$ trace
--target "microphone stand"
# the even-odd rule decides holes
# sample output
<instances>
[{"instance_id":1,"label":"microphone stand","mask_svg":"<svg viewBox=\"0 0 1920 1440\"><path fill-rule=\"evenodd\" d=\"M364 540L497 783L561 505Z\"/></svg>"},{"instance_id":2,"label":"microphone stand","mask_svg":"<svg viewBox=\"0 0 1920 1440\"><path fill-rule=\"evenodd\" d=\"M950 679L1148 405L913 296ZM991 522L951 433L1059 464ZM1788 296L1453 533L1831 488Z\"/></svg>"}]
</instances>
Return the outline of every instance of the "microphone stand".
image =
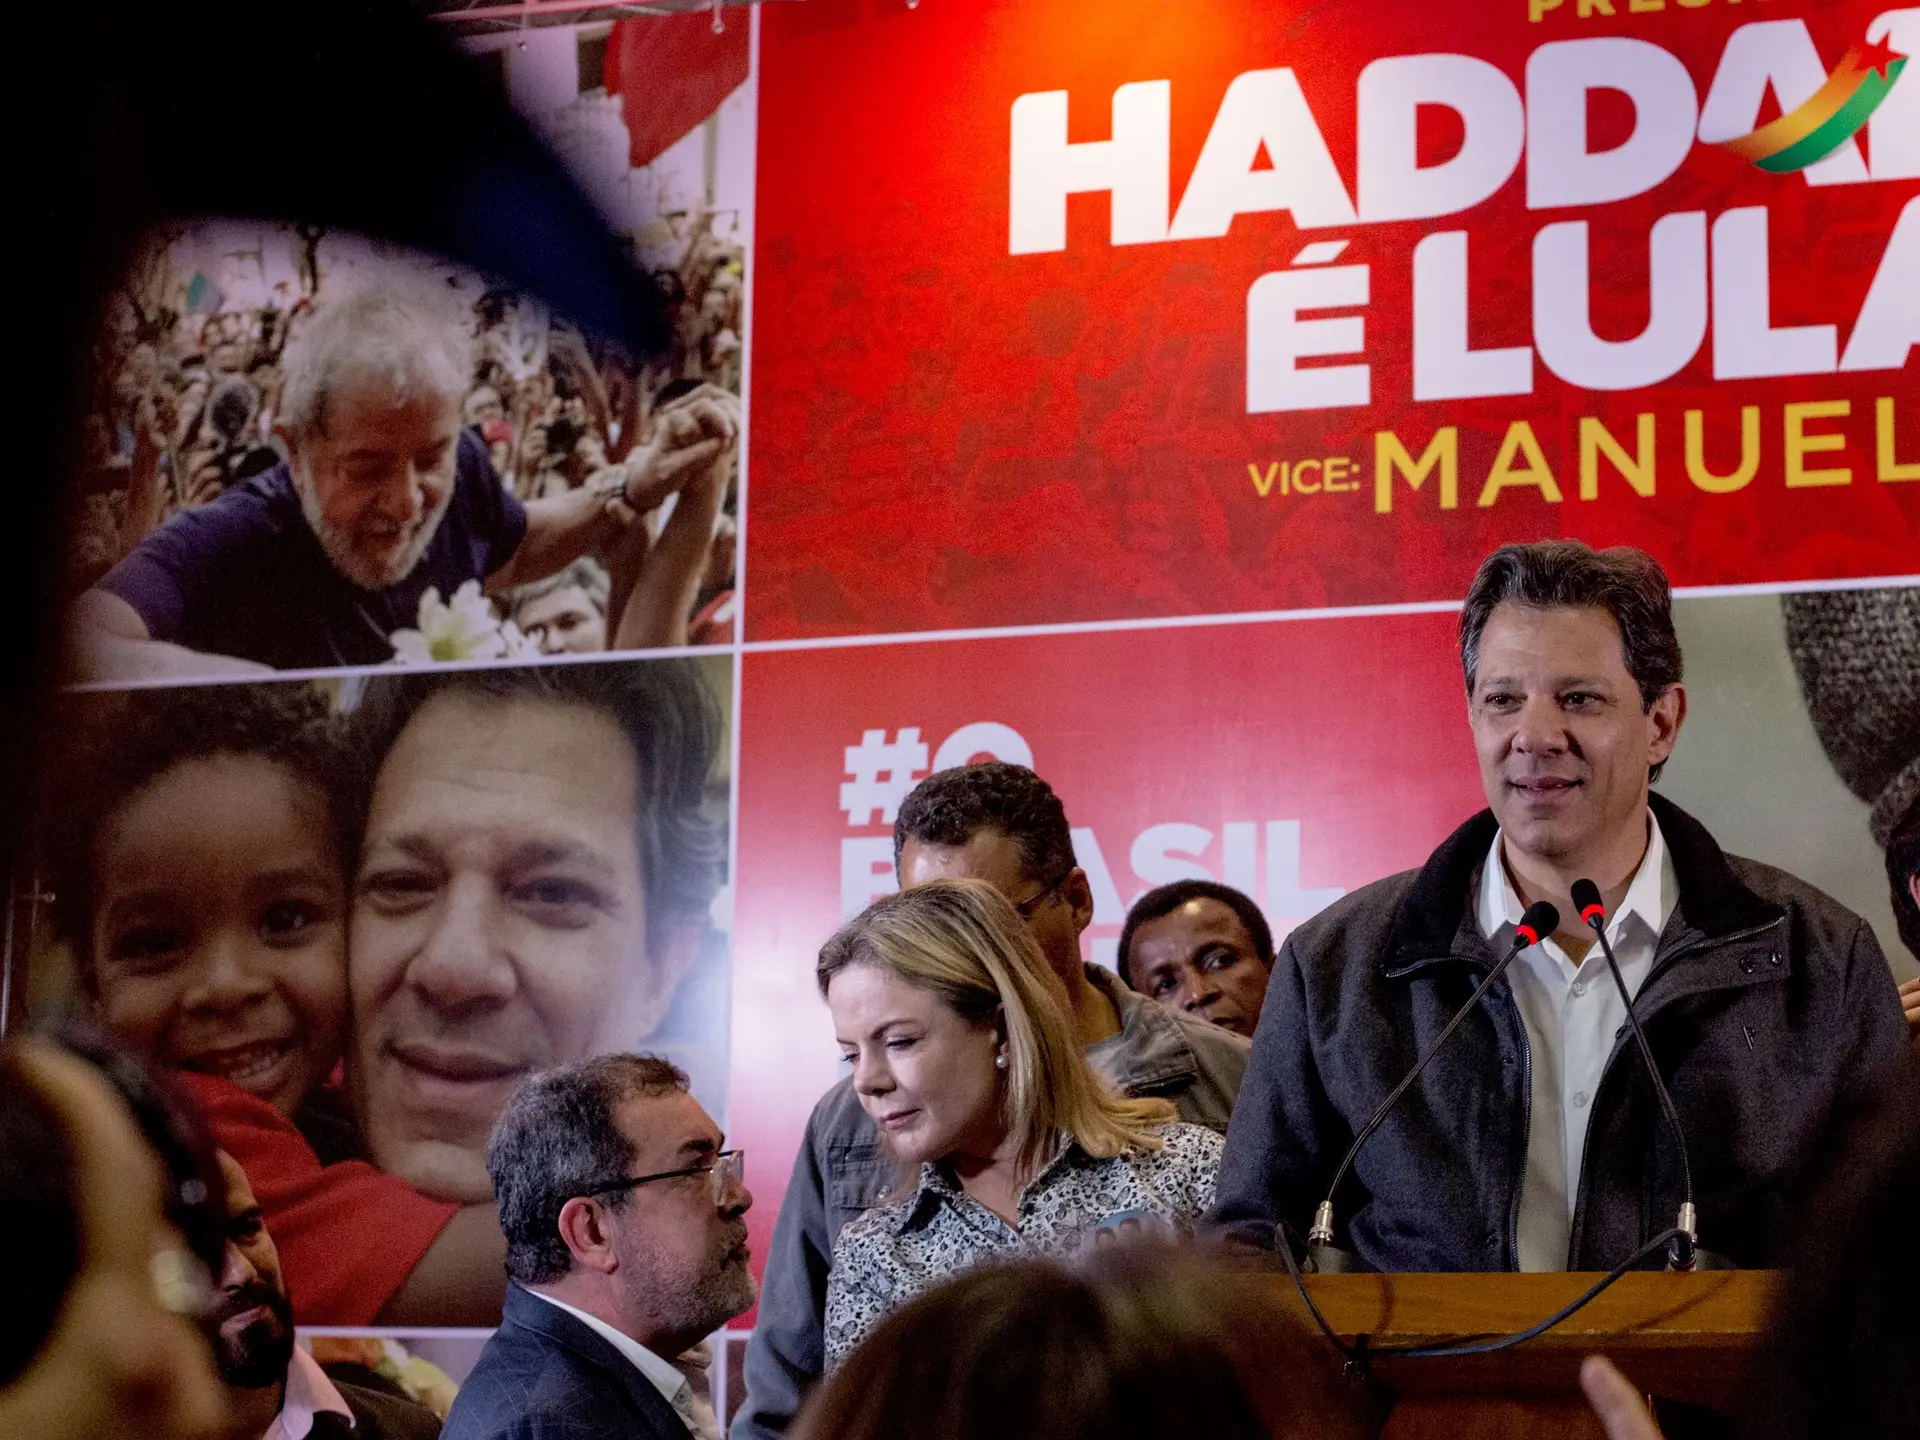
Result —
<instances>
[{"instance_id":1,"label":"microphone stand","mask_svg":"<svg viewBox=\"0 0 1920 1440\"><path fill-rule=\"evenodd\" d=\"M1606 913L1597 884L1584 878L1572 886L1572 897L1583 922L1594 932L1627 1015L1627 1019L1665 1117L1678 1142L1684 1193L1668 1254L1667 1270L1675 1272L1735 1268L1697 1245L1698 1227L1688 1145L1674 1102L1661 1074L1606 933Z\"/></svg>"},{"instance_id":2,"label":"microphone stand","mask_svg":"<svg viewBox=\"0 0 1920 1440\"><path fill-rule=\"evenodd\" d=\"M1556 908L1544 900L1528 908L1518 925L1512 947L1491 969L1410 1070L1382 1102L1354 1138L1342 1160L1316 1213L1307 1237L1304 1273L1345 1273L1362 1268L1350 1253L1334 1245L1334 1197L1362 1147L1443 1047L1455 1031L1478 1006L1486 993L1504 974L1516 956L1556 929L1560 919Z\"/></svg>"}]
</instances>

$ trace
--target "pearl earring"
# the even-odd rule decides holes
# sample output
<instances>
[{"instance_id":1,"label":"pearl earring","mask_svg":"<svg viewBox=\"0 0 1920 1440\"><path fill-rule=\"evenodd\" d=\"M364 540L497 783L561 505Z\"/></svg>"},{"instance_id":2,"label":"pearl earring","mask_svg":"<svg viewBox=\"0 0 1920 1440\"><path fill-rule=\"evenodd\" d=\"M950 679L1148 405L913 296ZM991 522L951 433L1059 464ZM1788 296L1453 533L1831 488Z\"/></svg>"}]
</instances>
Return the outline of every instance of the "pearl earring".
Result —
<instances>
[{"instance_id":1,"label":"pearl earring","mask_svg":"<svg viewBox=\"0 0 1920 1440\"><path fill-rule=\"evenodd\" d=\"M1007 1068L1007 1058L1005 1054L1000 1054L996 1056L995 1064L997 1069L1004 1070Z\"/></svg>"}]
</instances>

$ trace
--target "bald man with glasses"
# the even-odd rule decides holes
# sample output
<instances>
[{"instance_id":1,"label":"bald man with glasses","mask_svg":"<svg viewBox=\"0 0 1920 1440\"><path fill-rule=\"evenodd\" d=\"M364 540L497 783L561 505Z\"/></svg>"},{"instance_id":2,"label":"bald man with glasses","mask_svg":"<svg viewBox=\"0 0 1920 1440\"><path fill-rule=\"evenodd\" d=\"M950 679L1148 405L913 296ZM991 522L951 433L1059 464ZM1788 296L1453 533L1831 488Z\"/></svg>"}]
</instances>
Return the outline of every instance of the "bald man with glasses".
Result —
<instances>
[{"instance_id":1,"label":"bald man with glasses","mask_svg":"<svg viewBox=\"0 0 1920 1440\"><path fill-rule=\"evenodd\" d=\"M606 1055L532 1075L511 1096L487 1147L487 1163L507 1244L508 1295L502 1325L489 1340L447 1419L444 1440L719 1440L716 1419L684 1373L685 1356L756 1300L744 1216L753 1200L744 1183L744 1153L726 1148L720 1130L687 1091L687 1076L666 1061L647 1056Z\"/></svg>"}]
</instances>

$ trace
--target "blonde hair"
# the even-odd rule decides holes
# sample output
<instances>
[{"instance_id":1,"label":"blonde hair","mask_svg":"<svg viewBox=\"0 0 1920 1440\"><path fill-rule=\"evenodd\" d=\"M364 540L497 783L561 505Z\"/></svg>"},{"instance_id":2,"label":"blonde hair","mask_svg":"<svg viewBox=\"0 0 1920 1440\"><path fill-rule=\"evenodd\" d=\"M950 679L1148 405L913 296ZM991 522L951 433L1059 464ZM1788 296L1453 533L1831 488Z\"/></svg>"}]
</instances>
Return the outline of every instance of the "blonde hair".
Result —
<instances>
[{"instance_id":1,"label":"blonde hair","mask_svg":"<svg viewBox=\"0 0 1920 1440\"><path fill-rule=\"evenodd\" d=\"M822 948L815 975L823 998L835 974L857 965L876 965L911 986L931 992L972 1024L988 1023L998 1011L1006 1034L1005 1119L1025 1169L1031 1174L1051 1160L1062 1136L1071 1136L1091 1157L1111 1158L1133 1148L1160 1148L1156 1127L1177 1117L1169 1102L1121 1096L1093 1071L1071 1030L1068 996L1024 922L1000 891L980 880L937 880L879 900L833 935Z\"/></svg>"}]
</instances>

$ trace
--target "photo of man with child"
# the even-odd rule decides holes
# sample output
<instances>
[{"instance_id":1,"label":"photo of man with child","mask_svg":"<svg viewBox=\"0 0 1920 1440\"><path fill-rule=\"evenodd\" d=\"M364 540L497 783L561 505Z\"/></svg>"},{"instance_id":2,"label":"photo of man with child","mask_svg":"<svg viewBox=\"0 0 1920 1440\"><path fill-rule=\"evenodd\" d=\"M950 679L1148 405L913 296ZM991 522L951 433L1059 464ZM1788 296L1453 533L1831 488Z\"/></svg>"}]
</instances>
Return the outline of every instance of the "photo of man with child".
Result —
<instances>
[{"instance_id":1,"label":"photo of man with child","mask_svg":"<svg viewBox=\"0 0 1920 1440\"><path fill-rule=\"evenodd\" d=\"M493 1325L504 1297L503 1245L484 1158L489 1133L509 1095L528 1074L610 1050L643 1047L682 1066L705 1106L724 1114L728 1039L728 949L714 906L726 876L728 666L716 659L664 658L69 696L64 773L85 779L43 818L41 888L53 898L33 972L48 992L64 977L67 1006L179 1073L251 1180L281 1253L297 1318L303 1325Z\"/></svg>"}]
</instances>

